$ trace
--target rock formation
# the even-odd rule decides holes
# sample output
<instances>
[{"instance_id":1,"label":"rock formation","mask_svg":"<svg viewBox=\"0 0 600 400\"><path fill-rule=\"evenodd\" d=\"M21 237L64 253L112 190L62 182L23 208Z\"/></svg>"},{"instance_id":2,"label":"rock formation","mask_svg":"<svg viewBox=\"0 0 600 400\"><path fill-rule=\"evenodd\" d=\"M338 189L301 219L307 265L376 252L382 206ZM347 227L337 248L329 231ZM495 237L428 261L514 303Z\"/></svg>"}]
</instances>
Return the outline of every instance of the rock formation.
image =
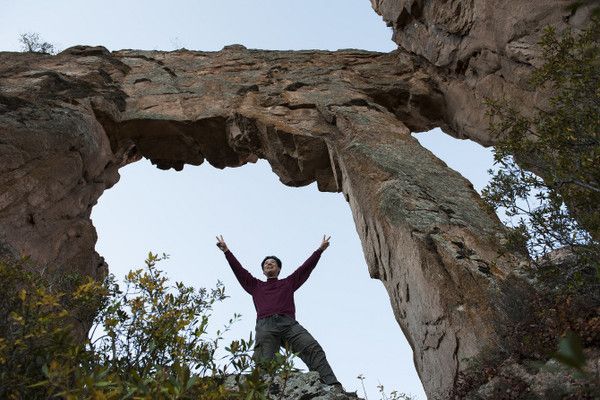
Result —
<instances>
[{"instance_id":1,"label":"rock formation","mask_svg":"<svg viewBox=\"0 0 600 400\"><path fill-rule=\"evenodd\" d=\"M126 50L111 52L101 47L74 46L55 56L27 53L0 53L0 257L27 255L50 271L75 271L96 277L105 275L108 267L94 249L97 236L89 215L103 191L118 182L118 169L145 156L159 168L181 170L185 164L198 165L205 161L218 168L237 167L266 158L284 185L303 186L316 181L320 191L341 192L350 204L371 276L381 280L388 291L396 319L413 348L416 367L429 398L446 398L469 359L489 347L503 347L506 339L504 328L527 312L528 281L521 275L519 257L499 252L504 231L496 216L485 209L470 183L417 143L409 133L441 126L453 134L489 144L494 140L486 136L481 96L490 90L519 98L536 98L520 86L523 60L534 60L527 29L561 19L560 7L546 7L544 12L529 14L532 18L516 36L481 33L493 21L491 5L484 1L448 1L437 9L423 1L374 1L373 6L394 28L399 50L388 54L352 50L336 51L254 51L235 44L217 52L181 51L169 52ZM496 29L509 24L506 16Z\"/></svg>"},{"instance_id":2,"label":"rock formation","mask_svg":"<svg viewBox=\"0 0 600 400\"><path fill-rule=\"evenodd\" d=\"M402 52L414 56L421 68L426 69L438 86L447 105L443 117L446 124L444 131L458 138L469 138L484 145L492 145L495 140L487 132L488 121L485 115L484 99L493 95L498 98L504 97L521 106L523 112L544 104L545 94L531 92L526 82L533 67L540 66L540 48L537 44L547 26L553 26L559 33L568 28L575 30L582 29L589 21L592 10L598 5L596 0L576 2L560 0L514 0L499 2L487 0L448 0L444 1L428 0L371 0L372 7L393 30L393 40Z\"/></svg>"},{"instance_id":3,"label":"rock formation","mask_svg":"<svg viewBox=\"0 0 600 400\"><path fill-rule=\"evenodd\" d=\"M365 400L358 397L357 392L341 392L332 386L326 385L320 382L318 373L313 371L305 373L292 373L287 380L277 377L272 381L268 381L273 385L267 393L267 397L271 400L279 400L283 399L288 400ZM238 377L231 375L225 381L225 387L230 390L235 391L237 387L236 378L243 382L245 378L244 376Z\"/></svg>"}]
</instances>

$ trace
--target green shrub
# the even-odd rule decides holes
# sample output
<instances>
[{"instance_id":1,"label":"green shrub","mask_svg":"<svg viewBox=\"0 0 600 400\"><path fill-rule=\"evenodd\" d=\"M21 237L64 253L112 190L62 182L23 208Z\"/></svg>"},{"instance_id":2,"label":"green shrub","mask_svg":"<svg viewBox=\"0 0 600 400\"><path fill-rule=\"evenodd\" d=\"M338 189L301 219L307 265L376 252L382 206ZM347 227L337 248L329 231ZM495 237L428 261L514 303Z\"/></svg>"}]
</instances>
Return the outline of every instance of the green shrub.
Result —
<instances>
[{"instance_id":1,"label":"green shrub","mask_svg":"<svg viewBox=\"0 0 600 400\"><path fill-rule=\"evenodd\" d=\"M15 263L0 263L0 279L4 284L4 293L0 303L0 316L5 322L0 329L0 398L15 399L39 399L54 398L77 399L193 399L264 399L268 383L276 374L287 378L292 370L291 354L280 355L268 365L256 368L251 357L253 340L236 340L224 349L230 354L223 362L214 356L222 340L222 335L239 316L234 315L222 332L218 330L216 338L209 338L206 332L213 304L227 298L222 283L212 290L191 288L178 281L172 286L157 265L167 255L160 256L150 253L146 261L146 268L130 271L125 280L126 289L122 291L112 275L101 283L83 277L65 277L50 281L23 260ZM87 336L81 329L95 314L94 323ZM227 375L235 375L235 387L225 387L224 382Z\"/></svg>"}]
</instances>

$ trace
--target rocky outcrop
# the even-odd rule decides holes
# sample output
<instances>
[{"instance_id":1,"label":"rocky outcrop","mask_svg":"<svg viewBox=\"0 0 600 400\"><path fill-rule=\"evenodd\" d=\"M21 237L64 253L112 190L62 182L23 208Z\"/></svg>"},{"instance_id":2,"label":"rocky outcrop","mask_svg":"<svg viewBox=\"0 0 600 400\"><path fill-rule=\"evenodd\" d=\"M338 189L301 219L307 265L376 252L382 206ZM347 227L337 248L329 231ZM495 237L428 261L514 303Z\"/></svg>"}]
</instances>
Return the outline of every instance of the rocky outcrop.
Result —
<instances>
[{"instance_id":1,"label":"rocky outcrop","mask_svg":"<svg viewBox=\"0 0 600 400\"><path fill-rule=\"evenodd\" d=\"M103 191L118 182L118 169L145 156L159 168L180 170L186 164L198 165L206 161L217 168L238 167L261 158L268 160L283 184L300 187L316 181L320 191L341 192L351 207L371 276L382 281L389 294L395 317L414 350L414 361L429 398L446 398L469 361L487 348L506 348L508 327L527 313L531 287L521 273L519 256L500 252L504 227L484 206L471 184L418 144L409 133L440 126L459 137L470 137L486 145L494 140L486 135L481 101L485 93L501 93L536 105L536 94L528 93L523 82L524 73L535 63L536 54L531 45L545 22L561 21L563 10L556 4L516 15L506 6L492 6L482 0L466 2L447 1L437 7L425 1L378 1L372 4L394 28L399 50L388 54L355 50L294 52L249 50L235 44L217 52L176 51L170 52L124 50L111 53L101 47L75 46L55 56L0 52L0 257L27 255L49 271L77 272L101 278L107 266L95 251L96 234L89 213ZM574 12L566 21L576 21L579 12Z\"/></svg>"},{"instance_id":2,"label":"rocky outcrop","mask_svg":"<svg viewBox=\"0 0 600 400\"><path fill-rule=\"evenodd\" d=\"M527 81L533 67L540 66L540 48L537 44L547 26L552 26L559 32L569 29L580 30L589 22L592 10L599 5L596 0L577 1L552 0L548 1L514 0L500 2L485 0L371 0L373 8L393 30L393 39L402 51L413 56L435 81L447 104L443 118L447 124L444 131L460 138L469 138L485 145L492 145L496 139L489 136L487 129L488 123L483 102L488 97L509 99L525 113L544 106L545 94L531 91Z\"/></svg>"},{"instance_id":3,"label":"rocky outcrop","mask_svg":"<svg viewBox=\"0 0 600 400\"><path fill-rule=\"evenodd\" d=\"M356 392L344 392L343 389L321 383L317 372L305 372L307 373L296 372L289 375L288 380L277 376L271 381L268 377L269 387L266 393L267 398L273 400L364 400L359 398ZM244 384L245 380L245 376L239 376L231 375L226 378L224 385L227 389L236 392L239 384Z\"/></svg>"},{"instance_id":4,"label":"rocky outcrop","mask_svg":"<svg viewBox=\"0 0 600 400\"><path fill-rule=\"evenodd\" d=\"M97 277L106 274L106 264L94 250L97 237L90 219L91 207L106 188L118 181L118 167L105 131L93 113L88 96L94 94L101 96L108 93L95 93L91 81L101 79L99 70L88 80L72 75L62 74L37 64L46 57L35 54L23 54L13 57L4 54L0 59L0 176L0 256L30 256L36 263L56 269L74 271Z\"/></svg>"},{"instance_id":5,"label":"rocky outcrop","mask_svg":"<svg viewBox=\"0 0 600 400\"><path fill-rule=\"evenodd\" d=\"M463 398L470 400L481 399L489 400L502 399L597 399L597 385L590 385L591 379L583 374L574 374L573 369L553 359L543 362L526 364L520 363L516 360L509 357L497 367L493 377ZM586 353L586 364L585 371L598 371L600 364L600 359L597 349Z\"/></svg>"}]
</instances>

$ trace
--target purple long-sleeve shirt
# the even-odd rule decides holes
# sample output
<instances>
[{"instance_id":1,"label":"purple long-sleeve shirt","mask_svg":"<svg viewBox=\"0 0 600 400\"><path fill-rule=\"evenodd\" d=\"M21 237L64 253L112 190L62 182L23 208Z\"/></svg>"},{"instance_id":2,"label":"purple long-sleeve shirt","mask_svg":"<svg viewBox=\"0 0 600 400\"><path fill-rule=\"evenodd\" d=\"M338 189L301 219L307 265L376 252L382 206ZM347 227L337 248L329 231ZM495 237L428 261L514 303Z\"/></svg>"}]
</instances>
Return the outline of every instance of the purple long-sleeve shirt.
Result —
<instances>
[{"instance_id":1,"label":"purple long-sleeve shirt","mask_svg":"<svg viewBox=\"0 0 600 400\"><path fill-rule=\"evenodd\" d=\"M323 250L317 248L307 260L290 275L284 279L272 278L268 278L266 282L260 280L251 275L239 262L229 250L225 251L225 256L235 275L243 288L252 296L257 313L257 319L276 314L285 314L295 319L295 312L294 293L307 279L319 260Z\"/></svg>"}]
</instances>

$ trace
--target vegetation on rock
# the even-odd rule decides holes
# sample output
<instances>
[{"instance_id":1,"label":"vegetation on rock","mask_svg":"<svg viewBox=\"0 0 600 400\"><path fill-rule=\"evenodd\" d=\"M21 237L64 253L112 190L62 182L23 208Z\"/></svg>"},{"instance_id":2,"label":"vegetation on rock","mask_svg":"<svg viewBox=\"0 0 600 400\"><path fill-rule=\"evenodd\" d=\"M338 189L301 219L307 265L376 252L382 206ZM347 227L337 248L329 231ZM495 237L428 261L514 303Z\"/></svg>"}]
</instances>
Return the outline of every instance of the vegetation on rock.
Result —
<instances>
[{"instance_id":1,"label":"vegetation on rock","mask_svg":"<svg viewBox=\"0 0 600 400\"><path fill-rule=\"evenodd\" d=\"M522 115L519 105L504 100L488 99L491 133L499 139L495 149L495 160L498 167L482 196L494 210L502 210L517 223L506 222L509 226L507 250L521 252L530 257L536 289L529 300L530 313L519 319L515 326L506 327L506 336L514 338L506 349L491 349L472 360L468 369L460 373L454 394L455 398L594 398L600 388L597 372L587 361L597 359L600 345L600 193L600 18L596 13L588 28L577 34L568 31L559 36L552 27L548 27L540 42L543 66L535 69L530 80L533 89L548 94L547 106L531 115Z\"/></svg>"},{"instance_id":2,"label":"vegetation on rock","mask_svg":"<svg viewBox=\"0 0 600 400\"><path fill-rule=\"evenodd\" d=\"M26 52L30 52L50 54L55 54L56 50L54 45L41 39L38 33L29 32L19 35L19 41L22 47L22 50Z\"/></svg>"},{"instance_id":3,"label":"vegetation on rock","mask_svg":"<svg viewBox=\"0 0 600 400\"><path fill-rule=\"evenodd\" d=\"M547 28L541 42L543 66L534 70L531 79L533 88L550 95L546 110L539 110L532 117L519 113L519 105L500 100L488 100L491 133L499 139L495 149L495 162L499 166L490 183L483 191L483 198L495 209L505 209L507 217L519 218L519 222L513 224L509 242L513 249L526 250L540 264L548 259L543 257L553 250L566 247L578 258L567 278L573 283L592 280L600 282L600 43L600 16L595 16L588 28L578 35L567 32L559 37L552 27Z\"/></svg>"}]
</instances>

